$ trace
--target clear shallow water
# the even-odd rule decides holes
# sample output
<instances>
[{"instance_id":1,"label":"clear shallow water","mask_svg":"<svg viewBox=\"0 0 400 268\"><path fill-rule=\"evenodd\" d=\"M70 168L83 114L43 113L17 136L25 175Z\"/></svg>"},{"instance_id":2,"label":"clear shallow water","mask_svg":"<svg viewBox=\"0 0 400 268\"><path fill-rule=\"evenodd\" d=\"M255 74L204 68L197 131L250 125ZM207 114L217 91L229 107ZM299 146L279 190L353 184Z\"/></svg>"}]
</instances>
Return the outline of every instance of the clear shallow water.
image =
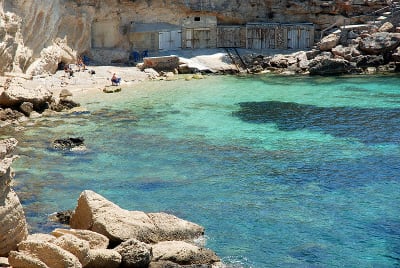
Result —
<instances>
[{"instance_id":1,"label":"clear shallow water","mask_svg":"<svg viewBox=\"0 0 400 268\"><path fill-rule=\"evenodd\" d=\"M117 94L96 94L86 101L81 100L91 113L70 115L42 119L17 137L20 141L18 152L22 157L15 164L17 184L15 188L24 206L32 231L49 231L56 225L48 222L47 215L53 212L73 208L80 193L86 189L92 189L124 208L150 212L165 211L205 226L208 238L207 245L233 267L396 267L400 262L400 123L400 77L378 77L328 78L258 76L254 77L235 77L223 76L202 80L148 83L134 86ZM86 152L61 152L50 149L52 139L82 135L88 148Z\"/></svg>"}]
</instances>

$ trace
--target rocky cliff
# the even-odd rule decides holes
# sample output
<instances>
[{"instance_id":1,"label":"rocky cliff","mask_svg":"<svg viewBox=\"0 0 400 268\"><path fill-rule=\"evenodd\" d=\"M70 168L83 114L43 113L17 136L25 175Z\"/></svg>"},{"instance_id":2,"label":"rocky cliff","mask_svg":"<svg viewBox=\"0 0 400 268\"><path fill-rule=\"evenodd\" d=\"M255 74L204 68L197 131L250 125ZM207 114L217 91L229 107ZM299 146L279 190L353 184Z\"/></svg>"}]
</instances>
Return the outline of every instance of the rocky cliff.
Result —
<instances>
[{"instance_id":1,"label":"rocky cliff","mask_svg":"<svg viewBox=\"0 0 400 268\"><path fill-rule=\"evenodd\" d=\"M10 156L10 154L18 143L15 139L12 138L0 141L0 257L7 256L10 251L17 249L17 244L25 239L28 234L27 225L21 204L15 192L11 188L12 173L11 165L16 156Z\"/></svg>"},{"instance_id":2,"label":"rocky cliff","mask_svg":"<svg viewBox=\"0 0 400 268\"><path fill-rule=\"evenodd\" d=\"M125 51L129 51L131 47L129 32L133 23L167 23L179 25L183 19L190 16L207 15L216 16L218 24L244 24L248 22L310 22L315 24L317 32L335 23L343 24L349 16L353 16L353 22L364 22L367 18L360 15L370 12L386 4L384 0L323 1L319 0L251 0L247 1L215 0L81 0L44 0L40 1L28 0L1 0L0 5L0 63L0 74L7 72L21 72L33 74L40 73L45 71L54 72L56 67L53 62L47 67L46 59L53 57L50 61L67 63L73 59L60 55L52 55L47 48L59 44L61 40L72 52L67 49L69 55L91 54L96 48ZM35 61L37 65L38 59L43 59L39 67L30 67Z\"/></svg>"}]
</instances>

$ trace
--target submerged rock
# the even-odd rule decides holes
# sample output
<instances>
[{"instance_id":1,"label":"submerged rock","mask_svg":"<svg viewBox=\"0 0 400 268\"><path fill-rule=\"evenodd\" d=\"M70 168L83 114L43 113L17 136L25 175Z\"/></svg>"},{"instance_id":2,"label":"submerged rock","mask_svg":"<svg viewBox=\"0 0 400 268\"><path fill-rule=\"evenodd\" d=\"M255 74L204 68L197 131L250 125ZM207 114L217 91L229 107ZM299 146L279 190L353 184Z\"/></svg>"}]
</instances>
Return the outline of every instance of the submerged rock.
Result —
<instances>
[{"instance_id":1,"label":"submerged rock","mask_svg":"<svg viewBox=\"0 0 400 268\"><path fill-rule=\"evenodd\" d=\"M103 90L104 93L116 93L122 91L122 88L118 86L106 86Z\"/></svg>"},{"instance_id":2,"label":"submerged rock","mask_svg":"<svg viewBox=\"0 0 400 268\"><path fill-rule=\"evenodd\" d=\"M82 150L86 149L85 145L84 144L84 138L80 137L72 138L74 137L71 138L57 139L53 141L53 145L52 143L54 149L63 150Z\"/></svg>"},{"instance_id":3,"label":"submerged rock","mask_svg":"<svg viewBox=\"0 0 400 268\"><path fill-rule=\"evenodd\" d=\"M69 224L71 215L72 214L72 210L65 210L67 211L63 211L57 212L53 214L49 217L52 221L58 222L64 224Z\"/></svg>"}]
</instances>

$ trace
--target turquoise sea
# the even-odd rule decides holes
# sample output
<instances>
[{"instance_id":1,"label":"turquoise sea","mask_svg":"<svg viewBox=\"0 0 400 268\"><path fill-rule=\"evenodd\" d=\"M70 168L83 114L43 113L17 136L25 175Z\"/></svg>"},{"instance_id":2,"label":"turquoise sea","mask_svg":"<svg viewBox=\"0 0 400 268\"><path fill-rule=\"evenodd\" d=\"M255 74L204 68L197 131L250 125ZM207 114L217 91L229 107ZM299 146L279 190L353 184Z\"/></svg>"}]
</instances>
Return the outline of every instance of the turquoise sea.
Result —
<instances>
[{"instance_id":1,"label":"turquoise sea","mask_svg":"<svg viewBox=\"0 0 400 268\"><path fill-rule=\"evenodd\" d=\"M20 159L14 163L16 184L15 189L21 199L32 232L48 232L58 225L48 221L48 215L54 212L74 208L80 193L86 189L94 190L123 208L148 212L164 211L206 227L207 246L213 250L231 267L400 267L400 76L311 77L264 76L210 76L203 80L150 82L134 85L114 94L97 93L79 101L90 112L41 118L34 124L28 124L24 132L18 133ZM50 144L54 139L83 136L88 150L83 152L65 152L53 150Z\"/></svg>"}]
</instances>

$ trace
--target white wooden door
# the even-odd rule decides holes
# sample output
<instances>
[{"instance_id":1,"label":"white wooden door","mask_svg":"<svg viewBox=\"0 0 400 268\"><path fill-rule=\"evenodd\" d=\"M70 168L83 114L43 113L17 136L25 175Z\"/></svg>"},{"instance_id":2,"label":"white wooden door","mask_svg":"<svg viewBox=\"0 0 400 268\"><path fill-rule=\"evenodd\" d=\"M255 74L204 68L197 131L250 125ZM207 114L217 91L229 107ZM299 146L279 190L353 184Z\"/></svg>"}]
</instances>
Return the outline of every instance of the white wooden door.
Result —
<instances>
[{"instance_id":1,"label":"white wooden door","mask_svg":"<svg viewBox=\"0 0 400 268\"><path fill-rule=\"evenodd\" d=\"M175 31L167 31L159 32L159 50L164 50L162 51L169 50L176 50L181 48L181 31L177 30Z\"/></svg>"}]
</instances>

